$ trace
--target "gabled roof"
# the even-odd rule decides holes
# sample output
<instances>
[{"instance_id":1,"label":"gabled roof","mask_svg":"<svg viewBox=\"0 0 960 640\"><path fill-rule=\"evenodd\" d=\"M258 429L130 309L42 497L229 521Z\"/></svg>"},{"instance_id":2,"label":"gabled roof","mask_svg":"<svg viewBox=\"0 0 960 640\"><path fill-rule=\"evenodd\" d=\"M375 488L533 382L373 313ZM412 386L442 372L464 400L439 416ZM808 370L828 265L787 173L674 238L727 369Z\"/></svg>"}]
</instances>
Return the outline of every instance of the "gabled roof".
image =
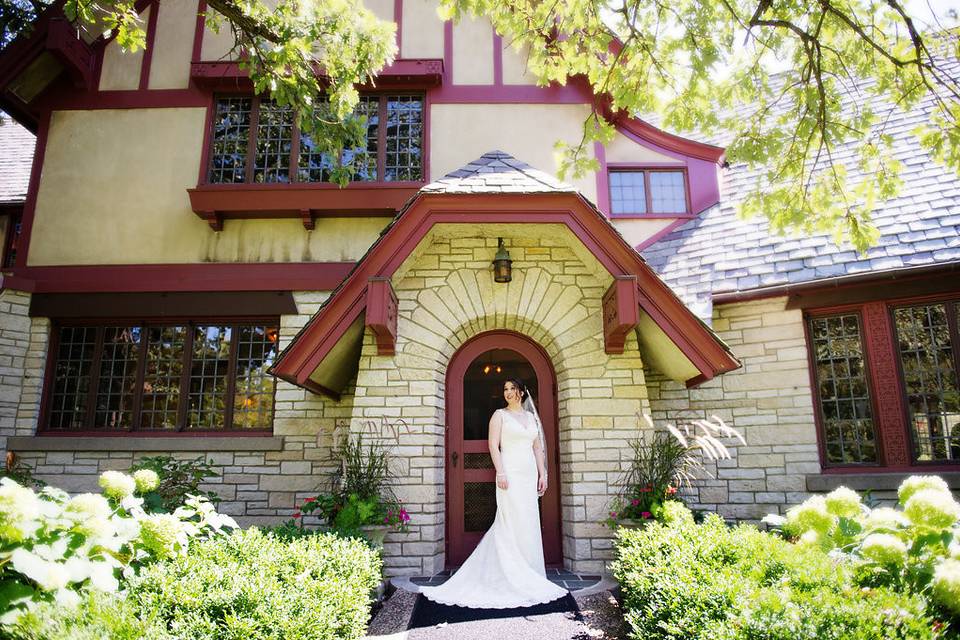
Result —
<instances>
[{"instance_id":1,"label":"gabled roof","mask_svg":"<svg viewBox=\"0 0 960 640\"><path fill-rule=\"evenodd\" d=\"M683 304L623 238L600 211L573 188L504 153L495 150L427 186L409 201L341 284L278 357L270 373L315 392L337 396L349 379L341 368L330 370L328 357L350 363L355 369L362 332L368 282L390 277L435 225L465 223L521 224L564 224L613 276L635 276L645 333L651 341L663 337L677 356L689 362L698 374L685 380L691 386L741 366L723 342Z\"/></svg>"},{"instance_id":2,"label":"gabled roof","mask_svg":"<svg viewBox=\"0 0 960 640\"><path fill-rule=\"evenodd\" d=\"M759 295L763 289L831 282L841 277L906 274L919 268L960 263L960 176L928 156L912 132L918 125L929 120L934 104L929 98L907 113L882 104L882 117L889 117L887 132L893 136L893 154L902 164L903 188L898 196L880 204L871 215L881 234L878 243L861 256L848 243L838 247L828 234L783 237L772 232L765 218L743 220L735 213L741 197L753 188L762 172L739 165L728 168L723 177L721 202L644 249L643 254L664 280L704 317L710 317L712 296L719 294ZM835 150L833 155L844 160L851 181L864 177L854 160L857 150L849 144ZM960 62L953 62L953 70L960 73Z\"/></svg>"},{"instance_id":3,"label":"gabled roof","mask_svg":"<svg viewBox=\"0 0 960 640\"><path fill-rule=\"evenodd\" d=\"M0 205L15 204L21 204L25 201L29 182L35 145L35 136L8 116L0 113Z\"/></svg>"}]
</instances>

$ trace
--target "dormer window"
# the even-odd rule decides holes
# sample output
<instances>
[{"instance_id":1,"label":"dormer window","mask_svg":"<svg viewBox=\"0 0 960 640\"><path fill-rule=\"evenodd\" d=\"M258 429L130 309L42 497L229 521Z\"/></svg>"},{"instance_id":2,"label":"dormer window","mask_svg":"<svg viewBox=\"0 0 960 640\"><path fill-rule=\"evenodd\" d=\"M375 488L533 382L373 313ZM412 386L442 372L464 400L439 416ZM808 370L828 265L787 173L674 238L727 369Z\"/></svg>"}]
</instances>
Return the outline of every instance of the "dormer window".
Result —
<instances>
[{"instance_id":1,"label":"dormer window","mask_svg":"<svg viewBox=\"0 0 960 640\"><path fill-rule=\"evenodd\" d=\"M221 96L217 98L213 124L208 179L211 184L314 183L329 181L334 158L318 150L309 135L299 131L292 110L265 98L245 96ZM423 178L423 131L424 127L423 98L417 95L366 95L359 98L358 113L367 117L367 137L366 146L343 150L343 161L353 160L355 168L353 180L363 182L421 182Z\"/></svg>"},{"instance_id":2,"label":"dormer window","mask_svg":"<svg viewBox=\"0 0 960 640\"><path fill-rule=\"evenodd\" d=\"M611 170L609 175L611 215L635 216L633 215L681 216L690 214L686 173L683 169L650 168L652 169L623 169Z\"/></svg>"}]
</instances>

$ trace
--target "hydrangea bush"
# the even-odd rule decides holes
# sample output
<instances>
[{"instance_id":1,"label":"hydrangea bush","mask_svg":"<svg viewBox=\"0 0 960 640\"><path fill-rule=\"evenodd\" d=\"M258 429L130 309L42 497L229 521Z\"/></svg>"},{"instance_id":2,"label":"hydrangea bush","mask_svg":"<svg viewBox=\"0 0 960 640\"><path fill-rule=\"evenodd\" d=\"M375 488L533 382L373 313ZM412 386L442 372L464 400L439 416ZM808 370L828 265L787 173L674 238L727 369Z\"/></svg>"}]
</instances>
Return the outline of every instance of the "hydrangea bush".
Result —
<instances>
[{"instance_id":1,"label":"hydrangea bush","mask_svg":"<svg viewBox=\"0 0 960 640\"><path fill-rule=\"evenodd\" d=\"M230 517L218 513L204 497L191 497L171 514L149 514L144 511L142 495L156 489L161 479L152 470L140 470L132 476L118 471L106 471L98 479L103 494L84 493L72 497L62 490L46 486L38 493L7 478L0 479L0 630L13 623L26 612L45 602L71 607L79 603L84 591L117 592L122 578L129 578L143 565L154 560L173 558L183 554L192 539L204 539L220 535L238 526Z\"/></svg>"},{"instance_id":2,"label":"hydrangea bush","mask_svg":"<svg viewBox=\"0 0 960 640\"><path fill-rule=\"evenodd\" d=\"M815 496L788 510L785 517L775 515L767 516L764 521L777 527L790 539L801 545L816 547L852 566L857 584L864 588L883 587L930 598L931 614L949 617L960 614L960 505L951 494L945 480L936 476L910 476L898 488L898 508L884 507L869 509L855 491L841 487L824 497ZM960 630L960 619L955 625Z\"/></svg>"}]
</instances>

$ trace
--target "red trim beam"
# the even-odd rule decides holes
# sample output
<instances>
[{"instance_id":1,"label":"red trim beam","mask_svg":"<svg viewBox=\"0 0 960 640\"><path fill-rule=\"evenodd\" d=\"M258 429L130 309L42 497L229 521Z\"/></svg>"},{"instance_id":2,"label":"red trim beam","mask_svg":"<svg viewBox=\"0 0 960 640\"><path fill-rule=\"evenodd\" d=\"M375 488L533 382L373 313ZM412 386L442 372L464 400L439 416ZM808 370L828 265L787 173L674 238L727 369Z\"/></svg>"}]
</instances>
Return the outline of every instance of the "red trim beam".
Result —
<instances>
[{"instance_id":1,"label":"red trim beam","mask_svg":"<svg viewBox=\"0 0 960 640\"><path fill-rule=\"evenodd\" d=\"M615 276L614 281L603 297L602 304L605 352L609 354L623 354L626 337L639 323L639 303L637 297L637 278L633 276Z\"/></svg>"},{"instance_id":2,"label":"red trim beam","mask_svg":"<svg viewBox=\"0 0 960 640\"><path fill-rule=\"evenodd\" d=\"M366 326L370 328L377 341L378 355L394 355L397 335L397 317L398 301L389 279L377 277L369 279L367 297Z\"/></svg>"}]
</instances>

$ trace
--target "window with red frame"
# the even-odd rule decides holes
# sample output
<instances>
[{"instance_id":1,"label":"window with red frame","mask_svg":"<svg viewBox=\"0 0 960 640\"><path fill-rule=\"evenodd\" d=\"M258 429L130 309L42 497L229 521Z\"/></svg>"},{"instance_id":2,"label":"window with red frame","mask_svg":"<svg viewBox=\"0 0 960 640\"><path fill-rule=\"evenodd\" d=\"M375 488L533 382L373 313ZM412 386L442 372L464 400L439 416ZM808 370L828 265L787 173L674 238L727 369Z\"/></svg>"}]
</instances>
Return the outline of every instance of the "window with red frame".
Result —
<instances>
[{"instance_id":1,"label":"window with red frame","mask_svg":"<svg viewBox=\"0 0 960 640\"><path fill-rule=\"evenodd\" d=\"M55 328L51 353L52 379L45 405L44 430L60 432L83 431L191 432L270 430L273 420L274 379L266 372L276 359L278 330L276 322L250 323L210 322L186 322L182 323L113 323L105 325L60 325Z\"/></svg>"},{"instance_id":2,"label":"window with red frame","mask_svg":"<svg viewBox=\"0 0 960 640\"><path fill-rule=\"evenodd\" d=\"M309 135L299 131L291 108L280 106L268 99L246 96L221 96L216 99L208 179L210 183L304 183L329 181L335 159L320 149ZM424 120L423 97L418 95L365 95L360 97L356 113L366 118L366 144L361 147L342 150L342 161L354 161L354 180L366 182L421 182L423 178L423 140ZM318 107L318 117L322 117L325 105Z\"/></svg>"},{"instance_id":3,"label":"window with red frame","mask_svg":"<svg viewBox=\"0 0 960 640\"><path fill-rule=\"evenodd\" d=\"M638 215L649 214L668 215L672 214L685 215L689 213L685 171L670 169L617 169L610 171L609 176L611 215Z\"/></svg>"},{"instance_id":4,"label":"window with red frame","mask_svg":"<svg viewBox=\"0 0 960 640\"><path fill-rule=\"evenodd\" d=\"M890 335L880 334L868 343L864 339L859 307L852 306L842 313L820 315L813 311L807 316L820 438L827 467L882 463L879 452L885 447L912 452L912 464L948 464L960 460L960 302L955 295L944 299L921 302L879 302L890 319ZM881 437L873 415L874 407L867 363L888 361L889 381L878 393L900 393L904 410L900 429L885 429ZM893 355L896 362L890 362L887 352ZM885 353L873 353L880 348Z\"/></svg>"},{"instance_id":5,"label":"window with red frame","mask_svg":"<svg viewBox=\"0 0 960 640\"><path fill-rule=\"evenodd\" d=\"M944 301L932 303L895 307L893 314L902 383L906 402L914 455L917 461L935 461L940 462L960 460L960 389L957 372L960 367L960 332L957 327L960 302Z\"/></svg>"}]
</instances>

